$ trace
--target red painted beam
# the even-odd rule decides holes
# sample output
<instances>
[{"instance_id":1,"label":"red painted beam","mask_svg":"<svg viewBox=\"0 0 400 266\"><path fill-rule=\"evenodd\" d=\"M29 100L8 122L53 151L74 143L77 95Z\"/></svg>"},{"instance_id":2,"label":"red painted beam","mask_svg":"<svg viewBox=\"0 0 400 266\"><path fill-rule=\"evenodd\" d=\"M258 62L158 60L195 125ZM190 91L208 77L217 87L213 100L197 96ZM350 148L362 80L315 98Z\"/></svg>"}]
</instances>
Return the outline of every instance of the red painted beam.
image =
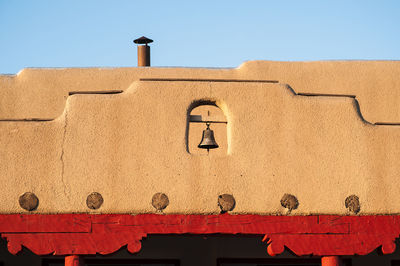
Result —
<instances>
[{"instance_id":1,"label":"red painted beam","mask_svg":"<svg viewBox=\"0 0 400 266\"><path fill-rule=\"evenodd\" d=\"M55 254L62 255L96 254L111 254L127 244L128 250L133 253L140 251L141 247L140 240L150 234L249 234L265 236L263 240L268 247L268 254L273 255L282 253L286 247L298 255L317 255L321 256L340 255L367 254L381 246L384 253L393 253L396 247L394 240L400 235L400 216L272 216L250 215L169 215L147 214L138 215L112 214L95 215L77 214L61 214L59 215L0 215L0 232L8 241L8 248L11 253L16 254L25 246L33 252L39 255Z\"/></svg>"},{"instance_id":2,"label":"red painted beam","mask_svg":"<svg viewBox=\"0 0 400 266\"><path fill-rule=\"evenodd\" d=\"M90 232L92 223L90 215L84 214L68 214L56 215L52 214L48 215L30 214L4 214L0 216L0 232L5 233L18 233L22 232L27 233L45 232L48 233L52 232L57 233L86 232Z\"/></svg>"}]
</instances>

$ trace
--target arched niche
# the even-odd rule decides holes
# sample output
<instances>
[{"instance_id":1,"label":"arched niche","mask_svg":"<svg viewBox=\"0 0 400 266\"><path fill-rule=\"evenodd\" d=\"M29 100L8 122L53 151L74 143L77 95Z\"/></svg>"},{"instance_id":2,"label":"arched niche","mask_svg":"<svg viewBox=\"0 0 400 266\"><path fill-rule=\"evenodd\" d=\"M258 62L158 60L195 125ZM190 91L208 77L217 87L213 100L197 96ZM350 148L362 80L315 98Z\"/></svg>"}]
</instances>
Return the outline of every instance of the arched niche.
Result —
<instances>
[{"instance_id":1,"label":"arched niche","mask_svg":"<svg viewBox=\"0 0 400 266\"><path fill-rule=\"evenodd\" d=\"M197 155L207 155L211 154L216 155L226 155L228 150L227 119L223 111L216 103L215 101L207 100L201 100L199 101L194 101L188 109L186 138L187 150L190 154ZM212 131L213 129L215 140L219 147L214 149L206 150L208 149L202 149L198 147L202 139L203 130L207 129L207 123Z\"/></svg>"}]
</instances>

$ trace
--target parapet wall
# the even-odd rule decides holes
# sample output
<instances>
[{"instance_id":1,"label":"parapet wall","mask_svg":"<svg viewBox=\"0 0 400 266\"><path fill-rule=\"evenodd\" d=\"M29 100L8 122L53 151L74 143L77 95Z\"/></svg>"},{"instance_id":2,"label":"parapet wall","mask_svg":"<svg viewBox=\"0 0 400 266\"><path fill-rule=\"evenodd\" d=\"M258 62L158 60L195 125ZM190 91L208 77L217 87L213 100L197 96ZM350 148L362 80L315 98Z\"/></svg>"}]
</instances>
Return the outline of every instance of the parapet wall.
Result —
<instances>
[{"instance_id":1,"label":"parapet wall","mask_svg":"<svg viewBox=\"0 0 400 266\"><path fill-rule=\"evenodd\" d=\"M400 165L396 162L400 155L400 111L398 107L400 96L400 62L365 61L333 62L275 62L258 61L246 63L236 69L144 68L91 69L25 69L15 76L0 76L0 168L3 190L0 194L0 213L21 213L28 212L20 207L33 199L28 195L22 205L19 197L26 192L34 193L40 202L33 213L155 213L153 197L156 193L164 193L168 198L168 202L158 194L161 203L169 205L162 212L185 214L213 214L222 211L218 205L219 196L226 194L234 196L235 204L230 213L279 214L301 215L316 214L398 214L400 209L399 188ZM200 142L203 123L191 125L192 114L224 122L210 124L220 148L206 152L193 152L189 146L197 137ZM193 105L212 105L212 112L191 113ZM103 202L97 202L100 193Z\"/></svg>"}]
</instances>

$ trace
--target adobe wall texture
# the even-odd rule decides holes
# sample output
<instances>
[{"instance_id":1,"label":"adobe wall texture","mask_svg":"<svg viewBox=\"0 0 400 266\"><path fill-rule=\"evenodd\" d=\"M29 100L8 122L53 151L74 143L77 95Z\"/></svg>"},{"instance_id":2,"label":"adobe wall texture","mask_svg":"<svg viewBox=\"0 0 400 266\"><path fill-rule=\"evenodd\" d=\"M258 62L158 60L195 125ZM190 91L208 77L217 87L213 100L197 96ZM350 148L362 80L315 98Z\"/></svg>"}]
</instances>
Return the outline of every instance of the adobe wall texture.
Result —
<instances>
[{"instance_id":1,"label":"adobe wall texture","mask_svg":"<svg viewBox=\"0 0 400 266\"><path fill-rule=\"evenodd\" d=\"M218 195L231 193L237 201L232 213L289 214L280 202L283 194L293 194L300 204L290 215L325 214L354 214L345 207L346 196L357 195L360 203L360 214L400 214L399 186L400 166L400 125L378 125L374 123L400 123L400 62L386 61L280 62L256 61L245 63L236 69L167 68L63 69L24 69L15 76L0 75L0 179L2 186L0 197L0 213L27 213L19 206L19 196L26 192L33 192L39 199L39 207L32 213L149 213L156 212L151 203L154 193L163 192L169 197L169 204L163 213L204 214L219 213ZM198 101L212 102L219 107L228 124L211 125L221 149L197 154L188 152L187 142L197 137L200 143L202 127L191 128L188 124L189 109ZM87 196L94 191L100 193L105 201L98 210L89 209L86 204Z\"/></svg>"}]
</instances>

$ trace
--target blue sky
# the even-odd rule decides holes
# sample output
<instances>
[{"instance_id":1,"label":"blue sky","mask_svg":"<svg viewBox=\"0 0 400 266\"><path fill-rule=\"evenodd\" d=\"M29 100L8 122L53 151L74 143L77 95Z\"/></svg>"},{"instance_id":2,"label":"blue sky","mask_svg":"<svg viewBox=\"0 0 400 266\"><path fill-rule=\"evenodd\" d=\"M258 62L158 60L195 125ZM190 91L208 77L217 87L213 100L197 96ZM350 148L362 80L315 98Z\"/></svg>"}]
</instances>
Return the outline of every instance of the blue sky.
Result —
<instances>
[{"instance_id":1,"label":"blue sky","mask_svg":"<svg viewBox=\"0 0 400 266\"><path fill-rule=\"evenodd\" d=\"M136 48L132 40L143 35L153 39L152 50L152 66L214 67L236 67L248 60L306 61L313 60L362 59L400 60L400 1L340 1L301 1L297 0L275 1L204 1L167 1L81 0L77 1L33 0L0 0L0 73L16 73L25 67L101 67L136 66Z\"/></svg>"}]
</instances>

